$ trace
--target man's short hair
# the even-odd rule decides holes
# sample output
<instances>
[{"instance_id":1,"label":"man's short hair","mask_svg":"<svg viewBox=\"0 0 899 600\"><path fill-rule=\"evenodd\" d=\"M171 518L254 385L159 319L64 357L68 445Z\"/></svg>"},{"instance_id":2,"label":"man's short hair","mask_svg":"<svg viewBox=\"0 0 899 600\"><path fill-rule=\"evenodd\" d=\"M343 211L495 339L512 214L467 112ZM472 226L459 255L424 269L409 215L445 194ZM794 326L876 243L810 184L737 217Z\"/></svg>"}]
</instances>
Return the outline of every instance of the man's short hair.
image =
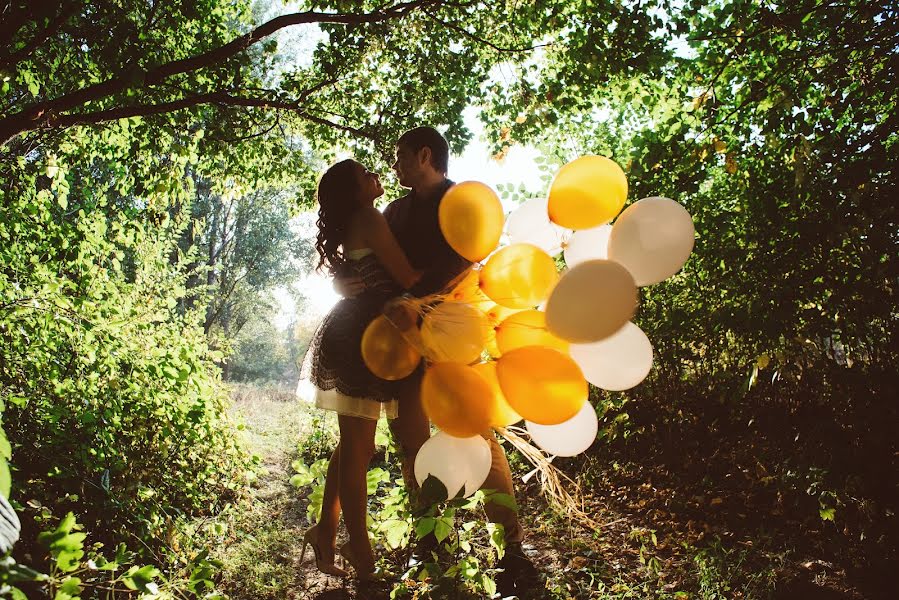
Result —
<instances>
[{"instance_id":1,"label":"man's short hair","mask_svg":"<svg viewBox=\"0 0 899 600\"><path fill-rule=\"evenodd\" d=\"M397 143L402 146L416 153L424 147L430 148L431 152L431 164L437 171L445 175L448 171L449 151L448 141L435 128L424 126L414 128L402 134Z\"/></svg>"}]
</instances>

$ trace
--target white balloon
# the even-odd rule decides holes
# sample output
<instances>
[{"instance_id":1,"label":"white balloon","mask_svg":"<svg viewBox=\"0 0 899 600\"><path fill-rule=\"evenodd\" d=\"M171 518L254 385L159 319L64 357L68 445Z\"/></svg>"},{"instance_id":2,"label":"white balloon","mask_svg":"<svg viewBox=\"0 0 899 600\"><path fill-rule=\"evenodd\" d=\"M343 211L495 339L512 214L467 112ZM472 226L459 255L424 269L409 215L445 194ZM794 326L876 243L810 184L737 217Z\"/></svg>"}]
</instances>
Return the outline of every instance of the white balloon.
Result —
<instances>
[{"instance_id":1,"label":"white balloon","mask_svg":"<svg viewBox=\"0 0 899 600\"><path fill-rule=\"evenodd\" d=\"M492 465L492 459L489 442L480 436L474 436L471 442L465 445L460 451L465 457L464 461L469 467L469 472L464 484L464 497L470 496L482 487L488 476Z\"/></svg>"},{"instance_id":2,"label":"white balloon","mask_svg":"<svg viewBox=\"0 0 899 600\"><path fill-rule=\"evenodd\" d=\"M620 391L632 388L644 380L651 368L653 359L652 347L648 338L640 328L631 322L627 322L622 328L612 335L600 341L586 344L571 344L570 355L582 370L587 381L602 389L610 391Z\"/></svg>"},{"instance_id":3,"label":"white balloon","mask_svg":"<svg viewBox=\"0 0 899 600\"><path fill-rule=\"evenodd\" d=\"M612 229L611 225L606 224L594 228L575 231L566 244L564 250L564 257L566 265L570 268L582 262L594 259L606 259L608 254L608 241Z\"/></svg>"},{"instance_id":4,"label":"white balloon","mask_svg":"<svg viewBox=\"0 0 899 600\"><path fill-rule=\"evenodd\" d=\"M675 274L685 263L693 249L695 230L692 218L684 207L671 199L660 197L650 197L638 201L625 209L614 223L608 246L609 259L620 263L629 270L638 286L650 285L661 281Z\"/></svg>"},{"instance_id":5,"label":"white balloon","mask_svg":"<svg viewBox=\"0 0 899 600\"><path fill-rule=\"evenodd\" d=\"M575 416L565 422L555 425L540 425L526 420L526 427L533 441L541 448L552 455L566 457L574 456L586 450L596 438L598 430L598 421L595 410L590 402L585 402L583 406Z\"/></svg>"},{"instance_id":6,"label":"white balloon","mask_svg":"<svg viewBox=\"0 0 899 600\"><path fill-rule=\"evenodd\" d=\"M491 456L489 443L481 436L462 438L452 436L442 431L438 432L424 443L417 454L414 466L414 474L420 486L430 474L440 480L446 487L449 499L453 497L465 486L465 497L475 492L485 481L491 467Z\"/></svg>"},{"instance_id":7,"label":"white balloon","mask_svg":"<svg viewBox=\"0 0 899 600\"><path fill-rule=\"evenodd\" d=\"M510 239L510 243L529 243L537 246L552 256L557 255L561 250L567 230L551 222L548 216L548 198L534 198L525 202L508 215L506 222L506 229Z\"/></svg>"}]
</instances>

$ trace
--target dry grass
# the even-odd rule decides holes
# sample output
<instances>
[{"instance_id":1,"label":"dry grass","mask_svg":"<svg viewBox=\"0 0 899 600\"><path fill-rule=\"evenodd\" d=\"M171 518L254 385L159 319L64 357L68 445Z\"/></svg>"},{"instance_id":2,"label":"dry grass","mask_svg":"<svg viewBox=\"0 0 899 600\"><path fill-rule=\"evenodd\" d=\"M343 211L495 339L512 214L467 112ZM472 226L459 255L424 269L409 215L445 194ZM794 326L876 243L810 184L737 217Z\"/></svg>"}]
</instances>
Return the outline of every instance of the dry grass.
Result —
<instances>
[{"instance_id":1,"label":"dry grass","mask_svg":"<svg viewBox=\"0 0 899 600\"><path fill-rule=\"evenodd\" d=\"M523 455L535 468L532 473L536 474L541 485L541 490L554 508L588 530L595 531L623 520L619 519L604 523L595 520L584 510L585 504L579 484L552 464L551 459L542 451L528 441L524 436L528 435L525 429L518 427L511 426L506 428L499 428L495 430Z\"/></svg>"}]
</instances>

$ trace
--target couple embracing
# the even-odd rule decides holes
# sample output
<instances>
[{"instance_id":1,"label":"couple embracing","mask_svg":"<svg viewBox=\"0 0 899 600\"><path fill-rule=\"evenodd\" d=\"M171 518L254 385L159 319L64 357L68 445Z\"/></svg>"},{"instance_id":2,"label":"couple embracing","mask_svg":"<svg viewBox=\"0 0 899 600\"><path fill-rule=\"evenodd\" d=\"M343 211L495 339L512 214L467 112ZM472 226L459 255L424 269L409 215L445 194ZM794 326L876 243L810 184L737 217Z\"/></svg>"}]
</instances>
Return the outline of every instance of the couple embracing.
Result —
<instances>
[{"instance_id":1,"label":"couple embracing","mask_svg":"<svg viewBox=\"0 0 899 600\"><path fill-rule=\"evenodd\" d=\"M341 577L348 573L334 564L338 520L342 510L349 540L339 551L361 581L375 577L375 559L367 531L367 468L374 451L375 424L382 414L388 418L391 432L399 448L405 485L412 492L418 487L412 470L418 450L430 436L430 426L419 397L422 367L401 381L384 381L370 372L362 360L360 344L364 330L390 300L407 292L420 297L440 290L472 264L449 247L438 225L438 206L444 194L453 184L447 177L449 153L447 140L434 128L420 126L403 134L397 143L394 168L400 184L411 192L389 204L382 214L373 204L384 192L378 176L354 160L345 160L330 167L320 180L317 193L319 208L317 243L320 269L326 269L335 279L335 287L345 295L327 315L315 335L304 360L302 375L318 407L338 413L340 439L328 466L320 520L304 535L304 547L311 544L319 571ZM494 503L486 504L487 518L504 526L507 551L502 563L507 580L522 571L533 572L533 566L521 550L523 531L515 511ZM485 435L493 455L490 474L482 487L514 495L509 463L492 432ZM428 556L437 543L432 534L420 541L415 553L419 557Z\"/></svg>"}]
</instances>

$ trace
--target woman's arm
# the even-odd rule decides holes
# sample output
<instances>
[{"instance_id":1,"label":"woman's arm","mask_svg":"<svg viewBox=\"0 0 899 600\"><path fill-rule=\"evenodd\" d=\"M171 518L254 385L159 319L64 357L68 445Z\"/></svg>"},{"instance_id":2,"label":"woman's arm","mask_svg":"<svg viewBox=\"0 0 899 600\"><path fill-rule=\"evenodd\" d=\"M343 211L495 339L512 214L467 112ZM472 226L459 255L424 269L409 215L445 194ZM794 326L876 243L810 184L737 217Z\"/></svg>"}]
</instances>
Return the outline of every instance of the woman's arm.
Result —
<instances>
[{"instance_id":1,"label":"woman's arm","mask_svg":"<svg viewBox=\"0 0 899 600\"><path fill-rule=\"evenodd\" d=\"M414 269L391 231L383 214L372 206L359 212L359 220L360 230L367 246L371 248L379 261L386 269L393 279L405 289L411 288L421 277L423 273Z\"/></svg>"}]
</instances>

